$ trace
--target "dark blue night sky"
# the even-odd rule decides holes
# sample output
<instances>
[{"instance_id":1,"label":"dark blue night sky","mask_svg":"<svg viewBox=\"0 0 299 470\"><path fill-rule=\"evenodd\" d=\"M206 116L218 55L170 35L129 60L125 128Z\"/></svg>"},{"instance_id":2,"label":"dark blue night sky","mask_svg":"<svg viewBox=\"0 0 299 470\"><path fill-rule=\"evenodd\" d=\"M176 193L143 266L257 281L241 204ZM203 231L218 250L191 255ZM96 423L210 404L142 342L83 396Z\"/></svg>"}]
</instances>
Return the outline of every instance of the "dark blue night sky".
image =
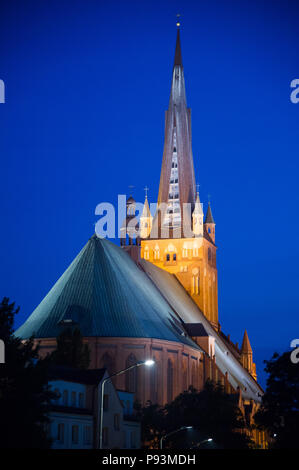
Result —
<instances>
[{"instance_id":1,"label":"dark blue night sky","mask_svg":"<svg viewBox=\"0 0 299 470\"><path fill-rule=\"evenodd\" d=\"M118 193L127 194L129 185L135 185L134 197L143 202L145 185L149 185L149 201L156 202L163 150L164 112L168 105L176 32L176 12L182 15L181 35L188 104L192 109L193 147L196 175L205 209L209 193L216 222L219 280L219 318L224 332L231 334L232 340L241 342L245 327L248 331L260 377L264 358L270 358L274 350L288 349L291 339L298 337L299 289L298 202L299 106L290 102L290 81L299 77L299 2L277 1L126 1L17 1L0 2L0 77L6 84L6 103L0 105L1 204L0 295L9 297L22 307L16 325L23 322L45 295L94 231L96 205L103 201L116 202Z\"/></svg>"}]
</instances>

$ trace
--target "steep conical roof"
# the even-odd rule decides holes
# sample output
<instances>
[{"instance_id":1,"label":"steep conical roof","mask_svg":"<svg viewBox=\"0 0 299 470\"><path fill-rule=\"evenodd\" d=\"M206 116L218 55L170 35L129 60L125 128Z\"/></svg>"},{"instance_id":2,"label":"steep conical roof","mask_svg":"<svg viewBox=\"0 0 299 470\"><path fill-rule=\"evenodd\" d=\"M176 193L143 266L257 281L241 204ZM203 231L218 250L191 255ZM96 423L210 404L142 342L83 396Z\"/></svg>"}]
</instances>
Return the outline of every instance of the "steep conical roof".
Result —
<instances>
[{"instance_id":1,"label":"steep conical roof","mask_svg":"<svg viewBox=\"0 0 299 470\"><path fill-rule=\"evenodd\" d=\"M148 202L147 196L146 195L141 217L144 218L150 218L152 217L151 214Z\"/></svg>"},{"instance_id":2,"label":"steep conical roof","mask_svg":"<svg viewBox=\"0 0 299 470\"><path fill-rule=\"evenodd\" d=\"M212 213L210 202L208 203L208 207L204 223L210 223L215 224L215 223Z\"/></svg>"},{"instance_id":3,"label":"steep conical roof","mask_svg":"<svg viewBox=\"0 0 299 470\"><path fill-rule=\"evenodd\" d=\"M180 32L179 27L177 31L176 46L175 51L174 66L182 66L182 56L181 49L180 36Z\"/></svg>"},{"instance_id":4,"label":"steep conical roof","mask_svg":"<svg viewBox=\"0 0 299 470\"><path fill-rule=\"evenodd\" d=\"M242 348L241 349L242 353L252 353L252 349L249 340L248 335L246 330L245 330L242 344Z\"/></svg>"},{"instance_id":5,"label":"steep conical roof","mask_svg":"<svg viewBox=\"0 0 299 470\"><path fill-rule=\"evenodd\" d=\"M193 215L199 214L203 214L202 206L200 200L198 191L197 194L194 208Z\"/></svg>"},{"instance_id":6,"label":"steep conical roof","mask_svg":"<svg viewBox=\"0 0 299 470\"><path fill-rule=\"evenodd\" d=\"M36 338L48 338L57 337L61 332L64 325L77 325L84 337L131 337L164 339L194 345L191 339L182 335L183 329L181 331L176 324L178 317L152 282L146 275L120 247L108 241L93 236L83 248L68 268L27 320L16 332L16 336L27 338L34 334Z\"/></svg>"}]
</instances>

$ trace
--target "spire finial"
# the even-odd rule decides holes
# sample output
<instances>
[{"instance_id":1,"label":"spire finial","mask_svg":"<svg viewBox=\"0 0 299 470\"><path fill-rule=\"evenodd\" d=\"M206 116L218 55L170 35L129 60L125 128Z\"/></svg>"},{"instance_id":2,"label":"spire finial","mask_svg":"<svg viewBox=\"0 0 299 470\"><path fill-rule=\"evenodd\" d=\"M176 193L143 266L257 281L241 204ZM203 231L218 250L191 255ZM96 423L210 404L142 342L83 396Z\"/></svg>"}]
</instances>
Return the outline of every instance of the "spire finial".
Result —
<instances>
[{"instance_id":1,"label":"spire finial","mask_svg":"<svg viewBox=\"0 0 299 470\"><path fill-rule=\"evenodd\" d=\"M181 22L180 24L180 19L181 15L179 13L175 16L177 17L176 25L179 29Z\"/></svg>"},{"instance_id":2,"label":"spire finial","mask_svg":"<svg viewBox=\"0 0 299 470\"><path fill-rule=\"evenodd\" d=\"M146 186L144 187L145 195L146 200L147 199L148 193L149 188Z\"/></svg>"},{"instance_id":3,"label":"spire finial","mask_svg":"<svg viewBox=\"0 0 299 470\"><path fill-rule=\"evenodd\" d=\"M197 194L199 194L199 190L200 184L198 183L197 182L196 187Z\"/></svg>"},{"instance_id":4,"label":"spire finial","mask_svg":"<svg viewBox=\"0 0 299 470\"><path fill-rule=\"evenodd\" d=\"M131 197L133 194L133 189L136 187L133 185L129 185L128 187L130 195Z\"/></svg>"}]
</instances>

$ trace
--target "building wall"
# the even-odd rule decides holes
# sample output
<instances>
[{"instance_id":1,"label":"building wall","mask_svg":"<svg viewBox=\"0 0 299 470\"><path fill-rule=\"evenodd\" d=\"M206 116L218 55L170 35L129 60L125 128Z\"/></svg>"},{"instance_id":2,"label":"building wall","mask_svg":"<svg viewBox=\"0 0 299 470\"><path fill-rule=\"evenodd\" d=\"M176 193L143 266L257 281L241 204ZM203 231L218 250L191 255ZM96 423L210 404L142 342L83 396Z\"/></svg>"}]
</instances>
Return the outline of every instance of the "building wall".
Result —
<instances>
[{"instance_id":1,"label":"building wall","mask_svg":"<svg viewBox=\"0 0 299 470\"><path fill-rule=\"evenodd\" d=\"M183 286L215 328L218 329L218 286L216 262L216 247L204 238L199 237L197 238L159 239L149 239L141 241L141 251L140 256L148 261L176 276Z\"/></svg>"},{"instance_id":2,"label":"building wall","mask_svg":"<svg viewBox=\"0 0 299 470\"><path fill-rule=\"evenodd\" d=\"M93 419L92 415L80 415L62 412L55 412L49 412L49 417L50 421L49 430L52 441L52 449L91 449L93 446ZM78 426L78 442L74 441L73 437L72 429L74 426ZM59 440L59 425L63 425L63 434ZM87 427L90 431L86 432ZM91 439L87 439L89 435Z\"/></svg>"},{"instance_id":3,"label":"building wall","mask_svg":"<svg viewBox=\"0 0 299 470\"><path fill-rule=\"evenodd\" d=\"M187 389L190 385L199 390L203 388L205 381L209 378L215 380L217 366L214 358L210 357L202 351L180 343L146 338L85 338L84 341L88 342L91 353L91 361L90 368L99 368L106 367L110 374L128 367L128 361L135 363L152 357L157 362L151 367L141 366L128 373L118 376L113 379L114 384L117 389L133 392L137 400L144 406L149 400L153 403L165 404ZM56 347L56 339L41 339L41 354L45 355ZM219 369L217 377L225 379L223 375Z\"/></svg>"}]
</instances>

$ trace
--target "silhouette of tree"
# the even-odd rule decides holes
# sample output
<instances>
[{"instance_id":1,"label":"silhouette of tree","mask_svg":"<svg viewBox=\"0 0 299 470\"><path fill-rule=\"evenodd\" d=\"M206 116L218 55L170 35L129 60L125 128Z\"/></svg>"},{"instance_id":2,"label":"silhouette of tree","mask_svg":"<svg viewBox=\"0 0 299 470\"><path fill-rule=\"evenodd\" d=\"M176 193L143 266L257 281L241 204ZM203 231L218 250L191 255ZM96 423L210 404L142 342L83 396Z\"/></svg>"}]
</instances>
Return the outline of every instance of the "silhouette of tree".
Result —
<instances>
[{"instance_id":1,"label":"silhouette of tree","mask_svg":"<svg viewBox=\"0 0 299 470\"><path fill-rule=\"evenodd\" d=\"M87 344L83 344L83 339L80 330L77 328L66 328L57 338L57 348L50 356L53 363L70 367L82 369L88 369L90 362L90 353L89 348Z\"/></svg>"},{"instance_id":2,"label":"silhouette of tree","mask_svg":"<svg viewBox=\"0 0 299 470\"><path fill-rule=\"evenodd\" d=\"M258 428L266 430L272 439L271 447L276 448L298 448L299 422L299 363L295 364L291 360L289 351L282 354L275 353L269 361L264 361L266 365L265 370L269 375L267 381L267 387L262 399L262 404L255 416L255 421Z\"/></svg>"},{"instance_id":3,"label":"silhouette of tree","mask_svg":"<svg viewBox=\"0 0 299 470\"><path fill-rule=\"evenodd\" d=\"M192 387L187 391L179 395L169 404L162 408L155 405L150 405L142 409L141 414L142 431L145 443L150 447L157 448L159 439L165 435L163 447L176 448L207 447L228 448L248 448L254 445L246 433L246 422L238 406L238 396L226 393L221 385L208 381L201 393ZM182 428L182 430L166 438L166 435ZM213 438L213 443L206 442L208 438ZM183 429L192 426L190 430Z\"/></svg>"},{"instance_id":4,"label":"silhouette of tree","mask_svg":"<svg viewBox=\"0 0 299 470\"><path fill-rule=\"evenodd\" d=\"M40 359L38 355L39 351L38 346L34 346L33 338L23 342L14 336L13 324L15 316L19 310L14 303L9 303L9 298L4 298L0 304L0 338L4 340L5 346L5 364L0 364L0 448L46 448L50 446L50 441L47 436L46 427L48 422L47 413L51 400L55 395L49 390L47 377L48 371L49 359Z\"/></svg>"}]
</instances>

